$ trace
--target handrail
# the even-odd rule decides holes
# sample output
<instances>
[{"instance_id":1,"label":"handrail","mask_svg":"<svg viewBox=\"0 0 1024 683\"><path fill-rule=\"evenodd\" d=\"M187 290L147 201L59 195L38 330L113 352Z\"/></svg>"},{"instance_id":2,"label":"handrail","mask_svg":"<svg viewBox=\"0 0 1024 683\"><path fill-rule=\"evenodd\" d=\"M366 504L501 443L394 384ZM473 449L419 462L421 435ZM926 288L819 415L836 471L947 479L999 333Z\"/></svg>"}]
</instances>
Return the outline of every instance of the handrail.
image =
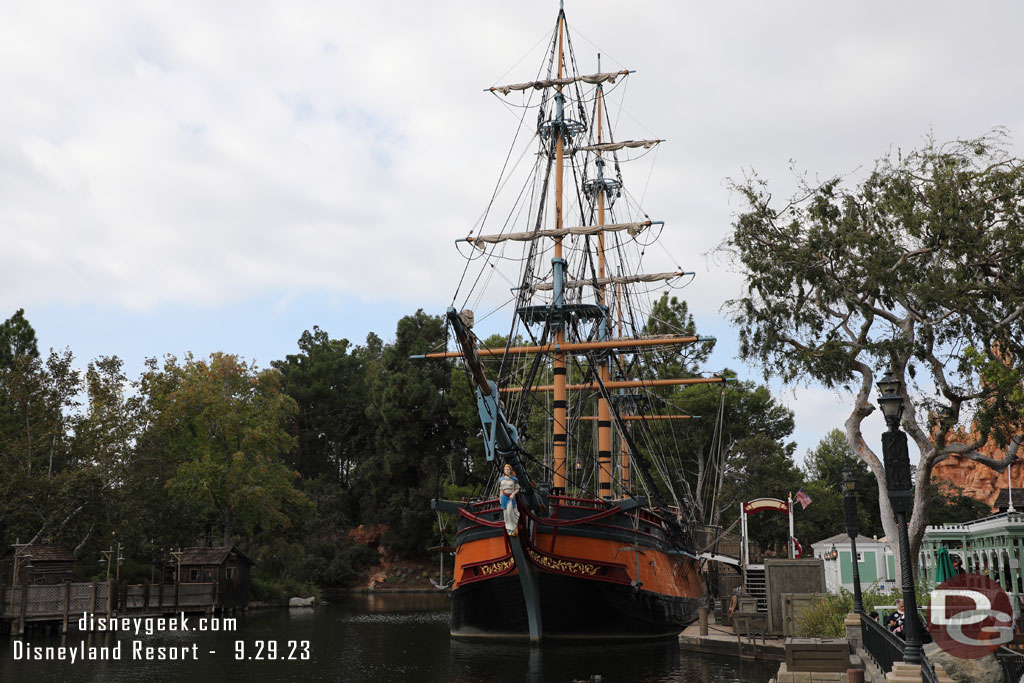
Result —
<instances>
[{"instance_id":1,"label":"handrail","mask_svg":"<svg viewBox=\"0 0 1024 683\"><path fill-rule=\"evenodd\" d=\"M1010 681L1019 681L1024 675L1024 654L1017 652L1006 647L1000 646L995 653L998 662L1003 672L1005 680Z\"/></svg>"},{"instance_id":2,"label":"handrail","mask_svg":"<svg viewBox=\"0 0 1024 683\"><path fill-rule=\"evenodd\" d=\"M872 618L862 614L861 618L862 636L865 650L884 674L892 671L893 663L903 661L903 650L904 642L898 637Z\"/></svg>"},{"instance_id":3,"label":"handrail","mask_svg":"<svg viewBox=\"0 0 1024 683\"><path fill-rule=\"evenodd\" d=\"M903 661L904 641L875 620L865 615L861 615L861 632L865 650L871 658L884 674L891 672L895 663ZM922 650L920 654L922 679L928 683L937 683L938 679L933 665ZM1018 677L1011 680L1019 680Z\"/></svg>"}]
</instances>

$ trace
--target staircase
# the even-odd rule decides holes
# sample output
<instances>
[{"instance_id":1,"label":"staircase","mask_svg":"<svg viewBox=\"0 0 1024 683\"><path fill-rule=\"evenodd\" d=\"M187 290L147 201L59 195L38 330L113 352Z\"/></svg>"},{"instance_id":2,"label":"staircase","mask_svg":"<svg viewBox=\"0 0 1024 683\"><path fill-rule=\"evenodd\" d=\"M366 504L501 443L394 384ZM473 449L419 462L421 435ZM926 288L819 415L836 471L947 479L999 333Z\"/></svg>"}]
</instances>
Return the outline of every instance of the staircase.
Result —
<instances>
[{"instance_id":1,"label":"staircase","mask_svg":"<svg viewBox=\"0 0 1024 683\"><path fill-rule=\"evenodd\" d=\"M746 580L744 588L745 592L757 599L757 612L768 612L765 570L763 564L752 564L746 566Z\"/></svg>"}]
</instances>

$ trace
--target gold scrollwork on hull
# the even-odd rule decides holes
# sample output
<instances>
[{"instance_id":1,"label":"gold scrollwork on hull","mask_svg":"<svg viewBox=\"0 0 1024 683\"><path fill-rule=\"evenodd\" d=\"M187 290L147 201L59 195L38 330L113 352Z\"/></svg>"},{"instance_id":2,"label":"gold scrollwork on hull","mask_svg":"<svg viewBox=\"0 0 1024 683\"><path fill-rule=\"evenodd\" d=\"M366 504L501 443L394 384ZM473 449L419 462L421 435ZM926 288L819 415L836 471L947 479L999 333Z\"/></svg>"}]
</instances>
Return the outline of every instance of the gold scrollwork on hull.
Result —
<instances>
[{"instance_id":1,"label":"gold scrollwork on hull","mask_svg":"<svg viewBox=\"0 0 1024 683\"><path fill-rule=\"evenodd\" d=\"M596 575L599 570L597 566L581 562L574 562L563 560L559 560L541 555L530 548L529 553L531 558L536 564L553 570L560 571L572 574L592 576Z\"/></svg>"},{"instance_id":2,"label":"gold scrollwork on hull","mask_svg":"<svg viewBox=\"0 0 1024 683\"><path fill-rule=\"evenodd\" d=\"M481 574L485 575L485 576L502 572L511 568L514 564L514 560L510 557L508 559L481 566L478 568Z\"/></svg>"}]
</instances>

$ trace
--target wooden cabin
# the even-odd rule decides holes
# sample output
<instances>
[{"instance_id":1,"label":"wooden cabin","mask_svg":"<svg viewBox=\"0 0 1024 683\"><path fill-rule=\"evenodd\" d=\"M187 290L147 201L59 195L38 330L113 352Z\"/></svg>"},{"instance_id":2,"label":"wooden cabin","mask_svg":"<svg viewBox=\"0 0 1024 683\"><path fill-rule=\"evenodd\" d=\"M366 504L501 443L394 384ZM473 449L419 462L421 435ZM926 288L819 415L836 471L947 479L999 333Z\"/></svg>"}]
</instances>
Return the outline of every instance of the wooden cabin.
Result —
<instances>
[{"instance_id":1,"label":"wooden cabin","mask_svg":"<svg viewBox=\"0 0 1024 683\"><path fill-rule=\"evenodd\" d=\"M181 584L198 583L217 583L217 608L234 608L247 606L249 600L252 560L234 545L221 547L204 547L186 548L181 552L180 563L180 580Z\"/></svg>"},{"instance_id":2,"label":"wooden cabin","mask_svg":"<svg viewBox=\"0 0 1024 683\"><path fill-rule=\"evenodd\" d=\"M63 547L51 544L17 544L8 547L0 563L0 584L7 586L14 584L45 585L60 584L73 581L73 571L75 559L72 553Z\"/></svg>"}]
</instances>

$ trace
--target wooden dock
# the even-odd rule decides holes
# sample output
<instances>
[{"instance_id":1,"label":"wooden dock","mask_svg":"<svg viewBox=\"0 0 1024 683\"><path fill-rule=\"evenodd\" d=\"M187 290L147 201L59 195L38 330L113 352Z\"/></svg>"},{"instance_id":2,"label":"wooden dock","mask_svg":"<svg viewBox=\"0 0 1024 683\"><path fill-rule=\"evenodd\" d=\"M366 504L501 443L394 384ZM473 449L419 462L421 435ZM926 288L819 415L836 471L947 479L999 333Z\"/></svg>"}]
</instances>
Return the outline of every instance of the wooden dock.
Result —
<instances>
[{"instance_id":1,"label":"wooden dock","mask_svg":"<svg viewBox=\"0 0 1024 683\"><path fill-rule=\"evenodd\" d=\"M700 635L699 622L693 623L679 635L679 644L681 649L709 654L731 656L745 659L782 662L786 660L784 639L758 636L746 636L738 637L734 632L732 627L718 624L712 619L708 625L708 635Z\"/></svg>"},{"instance_id":2,"label":"wooden dock","mask_svg":"<svg viewBox=\"0 0 1024 683\"><path fill-rule=\"evenodd\" d=\"M61 624L62 634L67 632L69 620L76 621L84 612L101 617L133 614L167 614L179 612L211 612L218 607L218 582L203 583L119 584L112 582L90 582L11 586L0 586L0 621L9 624L12 636L24 635L26 625L32 623Z\"/></svg>"}]
</instances>

